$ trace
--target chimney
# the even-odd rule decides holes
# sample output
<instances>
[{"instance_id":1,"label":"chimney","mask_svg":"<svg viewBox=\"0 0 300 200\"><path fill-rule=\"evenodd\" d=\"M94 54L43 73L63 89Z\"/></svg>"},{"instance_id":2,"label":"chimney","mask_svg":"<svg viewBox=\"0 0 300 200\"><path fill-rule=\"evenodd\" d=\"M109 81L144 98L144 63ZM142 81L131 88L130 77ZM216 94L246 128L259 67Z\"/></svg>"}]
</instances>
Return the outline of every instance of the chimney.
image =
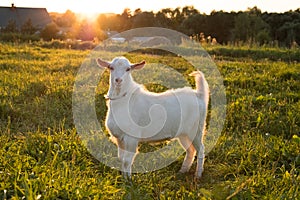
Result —
<instances>
[{"instance_id":1,"label":"chimney","mask_svg":"<svg viewBox=\"0 0 300 200\"><path fill-rule=\"evenodd\" d=\"M11 5L11 10L15 10L16 7L15 6L13 2Z\"/></svg>"}]
</instances>

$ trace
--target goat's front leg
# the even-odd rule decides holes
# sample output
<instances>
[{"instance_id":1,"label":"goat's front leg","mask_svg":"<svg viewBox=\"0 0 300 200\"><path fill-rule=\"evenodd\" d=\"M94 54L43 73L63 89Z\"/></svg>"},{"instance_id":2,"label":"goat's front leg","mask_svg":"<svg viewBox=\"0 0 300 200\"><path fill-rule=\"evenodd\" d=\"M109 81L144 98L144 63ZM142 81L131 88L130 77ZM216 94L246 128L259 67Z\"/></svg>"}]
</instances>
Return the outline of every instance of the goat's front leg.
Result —
<instances>
[{"instance_id":1,"label":"goat's front leg","mask_svg":"<svg viewBox=\"0 0 300 200\"><path fill-rule=\"evenodd\" d=\"M124 137L122 141L122 144L119 144L118 151L120 152L118 152L121 163L121 169L124 175L124 177L129 178L130 178L132 170L132 165L137 152L138 141L136 139L129 137Z\"/></svg>"}]
</instances>

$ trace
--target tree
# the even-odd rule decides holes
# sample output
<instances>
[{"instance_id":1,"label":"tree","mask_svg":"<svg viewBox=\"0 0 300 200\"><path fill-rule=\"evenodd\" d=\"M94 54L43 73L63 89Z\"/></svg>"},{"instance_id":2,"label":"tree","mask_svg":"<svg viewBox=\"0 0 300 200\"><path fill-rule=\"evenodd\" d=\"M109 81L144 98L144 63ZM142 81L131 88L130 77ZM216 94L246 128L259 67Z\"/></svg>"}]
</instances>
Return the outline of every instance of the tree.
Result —
<instances>
[{"instance_id":1,"label":"tree","mask_svg":"<svg viewBox=\"0 0 300 200\"><path fill-rule=\"evenodd\" d=\"M205 15L197 14L189 17L185 20L184 20L182 24L183 30L184 33L188 35L194 35L198 34L205 31L203 30L206 30L206 17Z\"/></svg>"},{"instance_id":2,"label":"tree","mask_svg":"<svg viewBox=\"0 0 300 200\"><path fill-rule=\"evenodd\" d=\"M156 21L155 19L155 25L158 26L168 28L172 28L173 26L173 24L172 19L171 19L167 17L166 16L163 12L159 11L160 12L156 13L155 17Z\"/></svg>"},{"instance_id":3,"label":"tree","mask_svg":"<svg viewBox=\"0 0 300 200\"><path fill-rule=\"evenodd\" d=\"M131 16L132 18L131 12L129 8L125 8L122 14L119 16L121 24L122 24L121 31L124 31L130 29L132 27L131 20Z\"/></svg>"},{"instance_id":4,"label":"tree","mask_svg":"<svg viewBox=\"0 0 300 200\"><path fill-rule=\"evenodd\" d=\"M183 17L185 19L191 16L193 16L199 14L199 11L192 6L186 6L182 8L182 10L181 14Z\"/></svg>"},{"instance_id":5,"label":"tree","mask_svg":"<svg viewBox=\"0 0 300 200\"><path fill-rule=\"evenodd\" d=\"M265 22L262 19L257 13L259 13L256 8L255 11L239 13L235 19L234 34L235 41L236 40L244 41L244 42L248 41L251 43L257 41L258 37L262 38L262 33L266 39L269 32L269 25Z\"/></svg>"},{"instance_id":6,"label":"tree","mask_svg":"<svg viewBox=\"0 0 300 200\"><path fill-rule=\"evenodd\" d=\"M280 27L278 31L282 33L285 36L284 39L285 44L289 46L292 45L293 42L297 42L298 44L300 38L299 33L300 35L300 21L295 21L297 22L286 22Z\"/></svg>"},{"instance_id":7,"label":"tree","mask_svg":"<svg viewBox=\"0 0 300 200\"><path fill-rule=\"evenodd\" d=\"M56 24L55 23L51 23L47 25L46 26L41 32L40 35L44 40L49 40L57 38L57 34L59 30Z\"/></svg>"},{"instance_id":8,"label":"tree","mask_svg":"<svg viewBox=\"0 0 300 200\"><path fill-rule=\"evenodd\" d=\"M110 27L110 25L108 17L104 14L100 14L97 19L97 24L100 29L104 30L108 30Z\"/></svg>"},{"instance_id":9,"label":"tree","mask_svg":"<svg viewBox=\"0 0 300 200\"><path fill-rule=\"evenodd\" d=\"M31 19L29 19L22 25L21 29L21 33L25 34L29 34L30 35L34 34L37 30L33 25Z\"/></svg>"},{"instance_id":10,"label":"tree","mask_svg":"<svg viewBox=\"0 0 300 200\"><path fill-rule=\"evenodd\" d=\"M77 19L76 15L71 11L69 10L67 10L62 16L57 18L55 21L56 24L61 27L71 27L76 23Z\"/></svg>"},{"instance_id":11,"label":"tree","mask_svg":"<svg viewBox=\"0 0 300 200\"><path fill-rule=\"evenodd\" d=\"M139 8L135 10L133 16L134 14L134 16L139 14L142 13L142 10Z\"/></svg>"},{"instance_id":12,"label":"tree","mask_svg":"<svg viewBox=\"0 0 300 200\"><path fill-rule=\"evenodd\" d=\"M98 17L96 21L96 26L100 29L104 31L114 31L121 32L127 30L131 28L131 11L128 9L124 9L123 13L122 14L112 15L100 14Z\"/></svg>"},{"instance_id":13,"label":"tree","mask_svg":"<svg viewBox=\"0 0 300 200\"><path fill-rule=\"evenodd\" d=\"M241 13L235 18L234 35L235 40L238 40L245 41L249 38L250 34L250 16L245 13Z\"/></svg>"},{"instance_id":14,"label":"tree","mask_svg":"<svg viewBox=\"0 0 300 200\"><path fill-rule=\"evenodd\" d=\"M256 41L261 45L267 44L268 43L271 41L271 37L270 36L269 31L268 31L264 29L264 30L259 31L257 35L256 36Z\"/></svg>"},{"instance_id":15,"label":"tree","mask_svg":"<svg viewBox=\"0 0 300 200\"><path fill-rule=\"evenodd\" d=\"M154 26L155 22L155 16L153 12L143 12L141 13L140 13L132 17L133 21L132 20L132 25L134 28L141 27L147 27Z\"/></svg>"},{"instance_id":16,"label":"tree","mask_svg":"<svg viewBox=\"0 0 300 200\"><path fill-rule=\"evenodd\" d=\"M261 14L261 10L256 6L252 7L254 8L248 8L246 12L247 13L252 16L260 16Z\"/></svg>"},{"instance_id":17,"label":"tree","mask_svg":"<svg viewBox=\"0 0 300 200\"><path fill-rule=\"evenodd\" d=\"M18 27L17 29L16 21L14 20L9 20L8 24L6 26L2 31L2 32L9 33L14 33L18 32Z\"/></svg>"},{"instance_id":18,"label":"tree","mask_svg":"<svg viewBox=\"0 0 300 200\"><path fill-rule=\"evenodd\" d=\"M97 35L96 30L95 31L94 25L93 25L86 20L83 20L80 26L78 31L77 38L85 41L90 41L94 39Z\"/></svg>"},{"instance_id":19,"label":"tree","mask_svg":"<svg viewBox=\"0 0 300 200\"><path fill-rule=\"evenodd\" d=\"M226 42L231 40L232 38L232 30L234 27L234 13L229 13L221 11L216 12L214 11L206 18L205 23L205 30L205 34L217 39L219 43L226 43Z\"/></svg>"}]
</instances>

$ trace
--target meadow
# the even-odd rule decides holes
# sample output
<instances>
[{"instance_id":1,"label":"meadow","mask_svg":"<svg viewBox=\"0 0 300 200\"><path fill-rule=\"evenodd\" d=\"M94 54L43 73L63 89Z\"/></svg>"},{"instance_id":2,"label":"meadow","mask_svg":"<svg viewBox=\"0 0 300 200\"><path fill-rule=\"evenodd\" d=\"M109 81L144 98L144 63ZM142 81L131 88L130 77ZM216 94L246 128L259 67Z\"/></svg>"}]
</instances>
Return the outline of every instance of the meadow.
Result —
<instances>
[{"instance_id":1,"label":"meadow","mask_svg":"<svg viewBox=\"0 0 300 200\"><path fill-rule=\"evenodd\" d=\"M195 162L188 174L178 174L184 155L167 167L157 171L134 175L131 182L126 181L121 175L119 171L106 166L93 157L82 143L74 126L72 110L72 97L74 81L79 68L91 51L54 48L48 48L38 45L28 44L0 43L0 199L200 199L300 199L300 76L300 49L253 48L220 46L207 48L224 79L227 101L225 124L222 133L213 149L207 154L203 177L199 180L192 179L195 168ZM144 58L147 62L166 62L185 75L192 70L190 66L185 66L180 59L173 55L162 55L133 52L126 55L134 62ZM102 124L105 118L106 108L104 96L107 82L97 91L96 100L98 118ZM147 89L158 92L167 89L158 84L147 84ZM143 144L141 149L145 151L160 147ZM107 53L99 51L100 56Z\"/></svg>"}]
</instances>

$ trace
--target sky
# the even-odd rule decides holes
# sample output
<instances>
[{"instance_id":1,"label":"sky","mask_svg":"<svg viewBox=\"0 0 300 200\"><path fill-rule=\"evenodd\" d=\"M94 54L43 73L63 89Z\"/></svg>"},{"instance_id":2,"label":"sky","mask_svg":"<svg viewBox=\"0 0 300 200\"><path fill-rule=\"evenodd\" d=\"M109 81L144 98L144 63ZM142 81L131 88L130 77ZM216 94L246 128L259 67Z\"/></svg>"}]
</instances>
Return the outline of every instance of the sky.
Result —
<instances>
[{"instance_id":1,"label":"sky","mask_svg":"<svg viewBox=\"0 0 300 200\"><path fill-rule=\"evenodd\" d=\"M202 13L210 14L212 10L218 11L222 10L227 12L236 11L244 11L255 6L256 6L263 11L272 12L283 12L300 8L300 0L184 0L186 1L180 0L85 0L83 1L75 0L15 0L1 0L0 6L10 6L13 2L16 7L40 7L47 8L48 12L58 12L63 13L68 9L76 13L90 14L103 13L122 13L125 8L128 8L132 11L140 7L142 11L152 11L156 12L164 8L172 8L188 6L193 6Z\"/></svg>"}]
</instances>

